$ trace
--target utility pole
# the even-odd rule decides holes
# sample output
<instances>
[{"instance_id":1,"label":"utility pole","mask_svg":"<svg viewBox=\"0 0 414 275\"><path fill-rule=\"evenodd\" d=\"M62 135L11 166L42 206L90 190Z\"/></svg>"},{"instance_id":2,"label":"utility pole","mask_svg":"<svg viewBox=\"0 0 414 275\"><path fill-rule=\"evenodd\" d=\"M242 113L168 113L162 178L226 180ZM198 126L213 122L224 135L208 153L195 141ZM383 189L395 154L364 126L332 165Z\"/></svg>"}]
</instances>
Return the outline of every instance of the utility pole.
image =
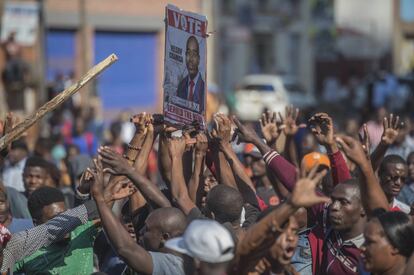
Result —
<instances>
[{"instance_id":1,"label":"utility pole","mask_svg":"<svg viewBox=\"0 0 414 275\"><path fill-rule=\"evenodd\" d=\"M80 20L81 54L81 74L85 74L88 70L91 64L91 57L89 43L89 25L87 19L87 0L79 0L79 10ZM81 106L84 111L88 105L89 100L91 95L91 89L93 85L89 84L83 88L85 90L81 94Z\"/></svg>"},{"instance_id":2,"label":"utility pole","mask_svg":"<svg viewBox=\"0 0 414 275\"><path fill-rule=\"evenodd\" d=\"M1 107L0 113L0 117L4 117L5 115L8 111L8 107L6 98L6 94L4 86L0 84L0 109ZM2 21L4 14L4 9L5 1L0 1L0 31L2 26Z\"/></svg>"},{"instance_id":3,"label":"utility pole","mask_svg":"<svg viewBox=\"0 0 414 275\"><path fill-rule=\"evenodd\" d=\"M39 83L38 87L39 95L39 100L38 104L42 104L47 101L46 83L46 68L45 42L46 30L45 15L45 5L44 0L38 0L39 16L39 50L38 55L39 57L38 62L39 66L38 70L39 76Z\"/></svg>"}]
</instances>

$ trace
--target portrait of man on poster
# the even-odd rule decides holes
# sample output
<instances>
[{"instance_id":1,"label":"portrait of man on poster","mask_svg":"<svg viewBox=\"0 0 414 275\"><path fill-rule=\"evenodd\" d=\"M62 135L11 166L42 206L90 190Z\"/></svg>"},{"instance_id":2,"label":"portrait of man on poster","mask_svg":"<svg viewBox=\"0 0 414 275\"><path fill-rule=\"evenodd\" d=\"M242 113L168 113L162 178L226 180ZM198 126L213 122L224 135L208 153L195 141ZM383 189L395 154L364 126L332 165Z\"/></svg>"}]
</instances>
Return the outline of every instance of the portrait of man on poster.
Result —
<instances>
[{"instance_id":1,"label":"portrait of man on poster","mask_svg":"<svg viewBox=\"0 0 414 275\"><path fill-rule=\"evenodd\" d=\"M186 45L186 49L185 56L186 66L188 73L180 82L177 89L177 96L183 99L199 104L199 112L202 112L204 109L205 88L205 84L201 74L199 70L200 57L199 50L199 43L195 36L190 36L187 41Z\"/></svg>"}]
</instances>

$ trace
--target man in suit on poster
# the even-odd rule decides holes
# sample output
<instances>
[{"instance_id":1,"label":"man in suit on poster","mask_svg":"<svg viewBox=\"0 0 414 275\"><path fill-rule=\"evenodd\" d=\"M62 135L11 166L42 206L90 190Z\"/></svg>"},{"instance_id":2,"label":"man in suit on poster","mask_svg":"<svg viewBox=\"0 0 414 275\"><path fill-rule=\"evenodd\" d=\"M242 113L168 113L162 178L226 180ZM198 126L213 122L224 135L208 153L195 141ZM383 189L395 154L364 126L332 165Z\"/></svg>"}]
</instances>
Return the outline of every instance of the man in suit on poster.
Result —
<instances>
[{"instance_id":1,"label":"man in suit on poster","mask_svg":"<svg viewBox=\"0 0 414 275\"><path fill-rule=\"evenodd\" d=\"M199 44L195 36L190 36L187 41L186 46L186 64L188 75L181 80L178 86L177 91L177 96L186 100L199 104L199 109L198 113L202 113L204 111L205 85L204 81L198 67L200 61L199 48Z\"/></svg>"}]
</instances>

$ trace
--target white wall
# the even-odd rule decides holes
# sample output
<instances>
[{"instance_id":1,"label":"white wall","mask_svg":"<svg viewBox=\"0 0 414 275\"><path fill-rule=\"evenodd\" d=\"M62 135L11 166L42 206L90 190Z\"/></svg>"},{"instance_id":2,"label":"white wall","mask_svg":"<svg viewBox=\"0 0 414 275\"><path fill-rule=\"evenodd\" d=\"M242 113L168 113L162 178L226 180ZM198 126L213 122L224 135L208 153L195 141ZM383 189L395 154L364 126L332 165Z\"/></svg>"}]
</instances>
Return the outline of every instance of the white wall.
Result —
<instances>
[{"instance_id":1,"label":"white wall","mask_svg":"<svg viewBox=\"0 0 414 275\"><path fill-rule=\"evenodd\" d=\"M335 0L334 8L335 18L335 22L337 26L353 29L364 34L371 35L381 47L388 49L390 48L392 39L393 17L393 0Z\"/></svg>"}]
</instances>

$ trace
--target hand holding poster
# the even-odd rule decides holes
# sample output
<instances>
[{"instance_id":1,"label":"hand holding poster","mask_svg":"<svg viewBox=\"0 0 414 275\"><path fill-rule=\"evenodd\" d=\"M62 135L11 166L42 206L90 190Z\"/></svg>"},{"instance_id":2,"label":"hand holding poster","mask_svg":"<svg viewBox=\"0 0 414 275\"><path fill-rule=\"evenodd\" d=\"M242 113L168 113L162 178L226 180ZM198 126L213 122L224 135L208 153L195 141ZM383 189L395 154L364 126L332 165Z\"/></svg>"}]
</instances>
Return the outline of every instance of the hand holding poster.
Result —
<instances>
[{"instance_id":1,"label":"hand holding poster","mask_svg":"<svg viewBox=\"0 0 414 275\"><path fill-rule=\"evenodd\" d=\"M197 121L204 130L206 95L206 63L207 59L206 40L207 21L206 17L198 14L183 11L172 5L166 6L166 21L164 83L164 103L163 108L165 121L177 126L187 125Z\"/></svg>"}]
</instances>

